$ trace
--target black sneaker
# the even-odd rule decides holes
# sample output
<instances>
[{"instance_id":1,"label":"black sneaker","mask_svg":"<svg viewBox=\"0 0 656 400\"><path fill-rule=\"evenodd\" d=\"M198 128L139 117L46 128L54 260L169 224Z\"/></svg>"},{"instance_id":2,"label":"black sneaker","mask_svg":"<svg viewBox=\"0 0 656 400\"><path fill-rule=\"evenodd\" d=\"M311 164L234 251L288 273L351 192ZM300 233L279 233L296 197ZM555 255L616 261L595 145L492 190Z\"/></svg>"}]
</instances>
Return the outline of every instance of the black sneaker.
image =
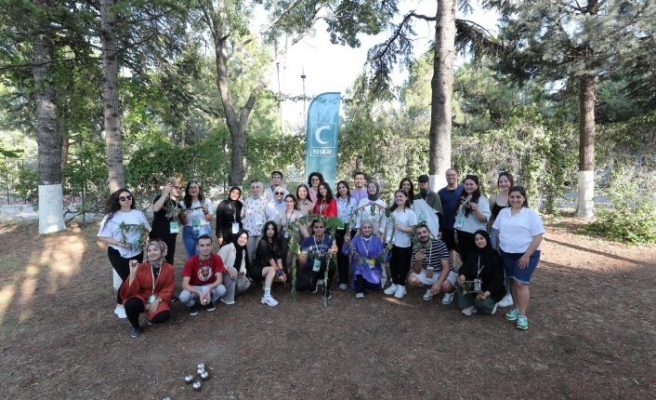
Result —
<instances>
[{"instance_id":1,"label":"black sneaker","mask_svg":"<svg viewBox=\"0 0 656 400\"><path fill-rule=\"evenodd\" d=\"M217 309L216 308L215 302L211 301L210 301L207 306L207 311L209 312L211 312Z\"/></svg>"},{"instance_id":2,"label":"black sneaker","mask_svg":"<svg viewBox=\"0 0 656 400\"><path fill-rule=\"evenodd\" d=\"M135 327L131 325L129 331L130 336L133 338L137 338L141 335L142 331L143 330L139 327Z\"/></svg>"},{"instance_id":3,"label":"black sneaker","mask_svg":"<svg viewBox=\"0 0 656 400\"><path fill-rule=\"evenodd\" d=\"M194 316L198 315L199 311L198 307L195 303L193 306L189 307L190 311L190 315L193 316Z\"/></svg>"}]
</instances>

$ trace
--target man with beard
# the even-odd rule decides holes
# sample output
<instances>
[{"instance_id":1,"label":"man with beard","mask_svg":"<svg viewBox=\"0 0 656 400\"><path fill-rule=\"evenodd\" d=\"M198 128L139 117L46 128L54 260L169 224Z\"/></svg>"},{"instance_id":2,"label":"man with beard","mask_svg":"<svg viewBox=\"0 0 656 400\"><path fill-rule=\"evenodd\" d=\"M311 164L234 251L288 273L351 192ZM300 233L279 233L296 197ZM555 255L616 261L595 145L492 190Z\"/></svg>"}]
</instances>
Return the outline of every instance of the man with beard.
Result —
<instances>
[{"instance_id":1,"label":"man with beard","mask_svg":"<svg viewBox=\"0 0 656 400\"><path fill-rule=\"evenodd\" d=\"M430 286L422 297L426 301L430 301L434 296L444 292L442 304L450 304L453 300L455 284L457 277L449 262L449 254L446 246L442 240L431 237L429 229L426 225L421 224L416 227L415 234L422 247L413 249L413 254L411 266L411 272L406 283L412 286L419 287Z\"/></svg>"}]
</instances>

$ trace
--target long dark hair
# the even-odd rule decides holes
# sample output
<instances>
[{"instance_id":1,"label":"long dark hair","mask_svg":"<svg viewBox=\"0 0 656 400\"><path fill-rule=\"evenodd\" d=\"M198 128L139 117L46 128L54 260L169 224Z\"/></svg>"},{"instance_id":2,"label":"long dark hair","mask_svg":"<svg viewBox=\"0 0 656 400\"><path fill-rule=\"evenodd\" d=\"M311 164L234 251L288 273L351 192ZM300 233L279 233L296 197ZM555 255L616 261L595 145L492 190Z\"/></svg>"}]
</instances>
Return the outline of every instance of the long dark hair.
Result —
<instances>
[{"instance_id":1,"label":"long dark hair","mask_svg":"<svg viewBox=\"0 0 656 400\"><path fill-rule=\"evenodd\" d=\"M527 208L529 207L528 198L524 187L522 186L517 185L510 188L508 192L508 195L513 192L519 192L524 198L524 202L522 206L522 207Z\"/></svg>"},{"instance_id":2,"label":"long dark hair","mask_svg":"<svg viewBox=\"0 0 656 400\"><path fill-rule=\"evenodd\" d=\"M346 190L347 198L350 198L351 196L350 192L350 188L346 180L341 180L337 183L336 188L336 194L339 198L339 191L338 189L340 185L341 185L345 186Z\"/></svg>"},{"instance_id":3,"label":"long dark hair","mask_svg":"<svg viewBox=\"0 0 656 400\"><path fill-rule=\"evenodd\" d=\"M296 210L298 209L298 202L295 196L291 194L287 194L284 198L283 201L285 201L289 198L291 198L293 201L294 205L293 209Z\"/></svg>"},{"instance_id":4,"label":"long dark hair","mask_svg":"<svg viewBox=\"0 0 656 400\"><path fill-rule=\"evenodd\" d=\"M404 182L408 182L410 184L410 188L409 192L406 192L406 197L407 195L408 199L406 207L409 208L413 205L412 204L415 194L414 193L414 186L412 180L407 177L401 180L399 184L399 190L403 190L402 187ZM397 204L396 204L393 199L393 203L391 207L390 205L390 211L394 211L397 207Z\"/></svg>"},{"instance_id":5,"label":"long dark hair","mask_svg":"<svg viewBox=\"0 0 656 400\"><path fill-rule=\"evenodd\" d=\"M262 231L262 239L264 239L268 241L268 238L266 233L268 229L269 226L273 226L274 230L274 236L272 237L273 243L277 243L277 238L278 240L277 233L277 224L273 221L267 221L264 225Z\"/></svg>"},{"instance_id":6,"label":"long dark hair","mask_svg":"<svg viewBox=\"0 0 656 400\"><path fill-rule=\"evenodd\" d=\"M303 184L298 185L298 186L296 189L296 196L297 202L300 198L299 194L299 190L301 187L305 188L306 192L306 196L305 198L306 200L310 200L310 190L308 186L308 185L301 183Z\"/></svg>"},{"instance_id":7,"label":"long dark hair","mask_svg":"<svg viewBox=\"0 0 656 400\"><path fill-rule=\"evenodd\" d=\"M472 196L469 202L478 203L479 198L481 197L481 193L480 189L479 180L477 175L466 175L465 180L464 178L463 183L468 180L471 180L475 182L478 188L470 195ZM454 212L457 214L459 208L462 204L466 202L469 195L464 189L456 205ZM464 207L464 214L466 218L472 211L470 207Z\"/></svg>"},{"instance_id":8,"label":"long dark hair","mask_svg":"<svg viewBox=\"0 0 656 400\"><path fill-rule=\"evenodd\" d=\"M394 204L390 207L390 211L395 211L398 207L398 206L395 201L396 194L399 193L403 193L405 197L406 195L406 200L404 205L404 209L409 209L411 208L410 199L409 201L410 198L407 193L403 190L399 189L394 192Z\"/></svg>"},{"instance_id":9,"label":"long dark hair","mask_svg":"<svg viewBox=\"0 0 656 400\"><path fill-rule=\"evenodd\" d=\"M189 195L189 187L193 184L197 185L199 188L198 200L201 204L204 199L202 188L202 186L198 181L194 180L192 180L186 185L185 190L184 201L186 209L191 209L192 201L191 195Z\"/></svg>"},{"instance_id":10,"label":"long dark hair","mask_svg":"<svg viewBox=\"0 0 656 400\"><path fill-rule=\"evenodd\" d=\"M314 171L316 172L311 172L308 177L308 184L307 182L308 187L311 187L311 181L314 176L318 177L320 181L320 183L325 181L323 175L319 172Z\"/></svg>"},{"instance_id":11,"label":"long dark hair","mask_svg":"<svg viewBox=\"0 0 656 400\"><path fill-rule=\"evenodd\" d=\"M121 193L126 192L132 197L132 201L130 206L131 210L136 208L136 202L134 197L132 193L126 188L120 188L111 194L107 199L105 205L105 214L107 214L107 218L105 222L105 225L111 220L116 212L120 210L120 203L119 198Z\"/></svg>"},{"instance_id":12,"label":"long dark hair","mask_svg":"<svg viewBox=\"0 0 656 400\"><path fill-rule=\"evenodd\" d=\"M248 266L248 251L244 251L248 246L239 246L238 241L239 237L246 233L247 240L249 236L247 231L242 228L234 235L234 239L232 242L236 250L235 262L233 267L238 270L241 265L242 258L244 257L245 262L245 266Z\"/></svg>"},{"instance_id":13,"label":"long dark hair","mask_svg":"<svg viewBox=\"0 0 656 400\"><path fill-rule=\"evenodd\" d=\"M317 202L322 202L320 201L324 200L328 203L329 202L333 199L333 194L328 183L323 181L319 184L317 191ZM324 199L320 192L319 188L322 186L325 187L327 191L326 198Z\"/></svg>"}]
</instances>

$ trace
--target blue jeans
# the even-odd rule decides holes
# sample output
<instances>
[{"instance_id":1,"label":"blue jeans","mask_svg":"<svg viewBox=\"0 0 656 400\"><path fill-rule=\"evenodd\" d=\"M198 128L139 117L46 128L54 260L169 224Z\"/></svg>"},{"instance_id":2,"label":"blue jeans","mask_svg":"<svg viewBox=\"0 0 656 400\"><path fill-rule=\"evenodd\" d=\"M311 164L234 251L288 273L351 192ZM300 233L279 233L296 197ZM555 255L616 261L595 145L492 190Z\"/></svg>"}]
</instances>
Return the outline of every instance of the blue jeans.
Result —
<instances>
[{"instance_id":1,"label":"blue jeans","mask_svg":"<svg viewBox=\"0 0 656 400\"><path fill-rule=\"evenodd\" d=\"M198 233L195 233L192 226L183 226L183 233L182 237L184 246L185 247L186 257L189 258L197 253L196 242L198 237L202 235L206 234L211 237L212 233L211 231L211 227L208 223L207 225L201 225Z\"/></svg>"},{"instance_id":2,"label":"blue jeans","mask_svg":"<svg viewBox=\"0 0 656 400\"><path fill-rule=\"evenodd\" d=\"M507 253L502 250L500 250L502 262L503 261L506 273L506 278L509 280L513 279L518 282L524 284L529 285L533 274L539 262L541 251L537 250L530 256L528 264L525 268L519 268L519 260L523 255L523 253Z\"/></svg>"}]
</instances>

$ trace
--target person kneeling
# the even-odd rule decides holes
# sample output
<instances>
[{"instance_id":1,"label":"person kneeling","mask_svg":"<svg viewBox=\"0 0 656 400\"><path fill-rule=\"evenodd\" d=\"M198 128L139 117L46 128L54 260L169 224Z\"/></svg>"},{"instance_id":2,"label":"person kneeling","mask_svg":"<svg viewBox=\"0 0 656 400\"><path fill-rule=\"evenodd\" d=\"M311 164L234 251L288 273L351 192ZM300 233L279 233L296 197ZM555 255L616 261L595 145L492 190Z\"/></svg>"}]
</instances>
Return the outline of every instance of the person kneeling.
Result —
<instances>
[{"instance_id":1,"label":"person kneeling","mask_svg":"<svg viewBox=\"0 0 656 400\"><path fill-rule=\"evenodd\" d=\"M190 315L194 316L198 314L198 303L207 306L207 311L213 311L217 308L215 304L217 300L226 294L226 289L222 282L222 275L225 270L222 259L218 255L211 252L212 248L212 238L208 235L201 235L197 240L197 248L200 253L190 257L185 264L182 273L183 278L182 289L178 299L190 309Z\"/></svg>"},{"instance_id":2,"label":"person kneeling","mask_svg":"<svg viewBox=\"0 0 656 400\"><path fill-rule=\"evenodd\" d=\"M301 252L298 257L298 265L302 267L299 268L296 285L296 290L302 291L314 288L313 294L323 290L323 296L327 299L331 299L331 293L330 289L336 269L335 256L337 252L337 246L332 241L331 235L325 234L326 227L324 220L315 220L310 224L313 235L305 239L302 243L301 248Z\"/></svg>"},{"instance_id":3,"label":"person kneeling","mask_svg":"<svg viewBox=\"0 0 656 400\"><path fill-rule=\"evenodd\" d=\"M470 316L476 312L491 315L496 312L497 304L505 295L503 271L498 253L492 249L489 236L485 230L475 231L474 238L476 249L469 256L458 272L458 303L464 315Z\"/></svg>"},{"instance_id":4,"label":"person kneeling","mask_svg":"<svg viewBox=\"0 0 656 400\"><path fill-rule=\"evenodd\" d=\"M456 274L450 266L449 257L449 253L446 244L440 239L432 238L428 226L424 224L419 224L415 231L416 236L421 246L413 250L413 256L411 266L412 270L408 278L408 284L417 287L431 286L426 291L422 298L426 301L430 301L434 296L444 292L442 304L448 304L452 303L454 294L454 288L456 280Z\"/></svg>"},{"instance_id":5,"label":"person kneeling","mask_svg":"<svg viewBox=\"0 0 656 400\"><path fill-rule=\"evenodd\" d=\"M121 296L130 325L130 337L139 337L142 332L139 322L139 315L145 311L149 325L163 323L170 319L170 303L174 287L174 269L172 265L166 262L167 246L164 242L158 239L147 243L147 261L140 264L135 260L131 260L129 276L121 290Z\"/></svg>"},{"instance_id":6,"label":"person kneeling","mask_svg":"<svg viewBox=\"0 0 656 400\"><path fill-rule=\"evenodd\" d=\"M381 259L384 252L384 247L382 241L378 237L373 234L373 226L370 222L366 221L361 224L361 231L351 240L349 233L344 236L344 244L342 248L342 253L347 256L351 256L351 264L353 271L353 282L356 293L355 297L359 299L364 298L366 290L375 290L381 288L381 282L382 268Z\"/></svg>"}]
</instances>

